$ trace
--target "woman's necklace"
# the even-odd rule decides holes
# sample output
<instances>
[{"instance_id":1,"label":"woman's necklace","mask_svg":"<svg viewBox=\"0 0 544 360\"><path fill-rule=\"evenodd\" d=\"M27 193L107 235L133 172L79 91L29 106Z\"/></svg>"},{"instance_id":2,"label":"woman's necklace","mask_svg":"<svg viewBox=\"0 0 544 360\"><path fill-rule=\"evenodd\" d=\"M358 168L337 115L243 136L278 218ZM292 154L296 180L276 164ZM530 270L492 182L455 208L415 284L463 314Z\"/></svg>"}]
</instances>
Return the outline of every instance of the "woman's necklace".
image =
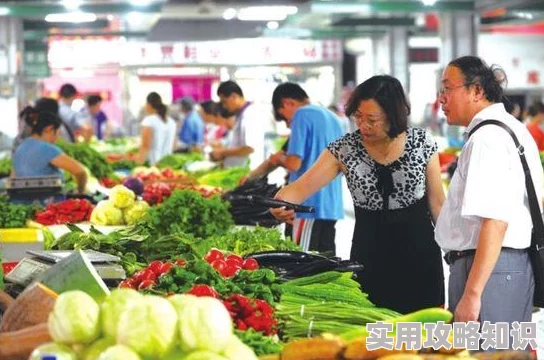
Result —
<instances>
[{"instance_id":1,"label":"woman's necklace","mask_svg":"<svg viewBox=\"0 0 544 360\"><path fill-rule=\"evenodd\" d=\"M387 165L395 161L400 157L404 150L404 147L406 136L405 132L397 137L393 139L387 139L385 143L381 144L367 144L363 143L369 154L376 162L383 165Z\"/></svg>"}]
</instances>

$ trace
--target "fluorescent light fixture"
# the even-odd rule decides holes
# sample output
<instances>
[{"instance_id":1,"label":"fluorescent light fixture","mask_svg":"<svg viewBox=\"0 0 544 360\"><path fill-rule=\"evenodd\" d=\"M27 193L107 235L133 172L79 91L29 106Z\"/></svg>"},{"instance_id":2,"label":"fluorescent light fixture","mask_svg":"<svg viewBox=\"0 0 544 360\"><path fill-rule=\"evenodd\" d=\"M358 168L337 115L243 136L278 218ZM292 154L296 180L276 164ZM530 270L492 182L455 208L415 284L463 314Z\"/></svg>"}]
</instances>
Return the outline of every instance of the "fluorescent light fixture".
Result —
<instances>
[{"instance_id":1,"label":"fluorescent light fixture","mask_svg":"<svg viewBox=\"0 0 544 360\"><path fill-rule=\"evenodd\" d=\"M271 21L267 23L267 28L271 30L275 30L279 28L279 23L276 21Z\"/></svg>"},{"instance_id":2,"label":"fluorescent light fixture","mask_svg":"<svg viewBox=\"0 0 544 360\"><path fill-rule=\"evenodd\" d=\"M285 20L288 15L292 15L298 13L298 8L295 6L252 6L248 7L242 8L238 11L238 19L244 21L280 21Z\"/></svg>"},{"instance_id":3,"label":"fluorescent light fixture","mask_svg":"<svg viewBox=\"0 0 544 360\"><path fill-rule=\"evenodd\" d=\"M333 13L346 14L346 13L369 14L371 13L371 5L363 3L359 4L358 3L348 4L340 4L329 2L325 2L323 3L312 3L311 7L311 11L317 13L322 13L329 14Z\"/></svg>"},{"instance_id":4,"label":"fluorescent light fixture","mask_svg":"<svg viewBox=\"0 0 544 360\"><path fill-rule=\"evenodd\" d=\"M0 16L4 16L9 14L10 13L10 9L6 7L0 7Z\"/></svg>"},{"instance_id":5,"label":"fluorescent light fixture","mask_svg":"<svg viewBox=\"0 0 544 360\"><path fill-rule=\"evenodd\" d=\"M146 6L150 5L152 1L150 0L132 0L130 1L133 6Z\"/></svg>"},{"instance_id":6,"label":"fluorescent light fixture","mask_svg":"<svg viewBox=\"0 0 544 360\"><path fill-rule=\"evenodd\" d=\"M426 6L433 6L436 2L438 0L422 0L422 3Z\"/></svg>"},{"instance_id":7,"label":"fluorescent light fixture","mask_svg":"<svg viewBox=\"0 0 544 360\"><path fill-rule=\"evenodd\" d=\"M225 10L222 16L224 20L231 20L235 18L237 14L237 13L236 9L232 8L229 8Z\"/></svg>"},{"instance_id":8,"label":"fluorescent light fixture","mask_svg":"<svg viewBox=\"0 0 544 360\"><path fill-rule=\"evenodd\" d=\"M93 22L97 20L97 16L93 13L75 12L71 12L69 13L48 14L45 18L45 21L54 23L57 22L83 23L89 22Z\"/></svg>"},{"instance_id":9,"label":"fluorescent light fixture","mask_svg":"<svg viewBox=\"0 0 544 360\"><path fill-rule=\"evenodd\" d=\"M83 3L83 1L81 0L63 0L62 3L67 9L72 10L77 10Z\"/></svg>"},{"instance_id":10,"label":"fluorescent light fixture","mask_svg":"<svg viewBox=\"0 0 544 360\"><path fill-rule=\"evenodd\" d=\"M142 23L144 20L145 16L143 13L135 11L131 11L133 12L129 12L126 16L127 16L127 20L132 23Z\"/></svg>"}]
</instances>

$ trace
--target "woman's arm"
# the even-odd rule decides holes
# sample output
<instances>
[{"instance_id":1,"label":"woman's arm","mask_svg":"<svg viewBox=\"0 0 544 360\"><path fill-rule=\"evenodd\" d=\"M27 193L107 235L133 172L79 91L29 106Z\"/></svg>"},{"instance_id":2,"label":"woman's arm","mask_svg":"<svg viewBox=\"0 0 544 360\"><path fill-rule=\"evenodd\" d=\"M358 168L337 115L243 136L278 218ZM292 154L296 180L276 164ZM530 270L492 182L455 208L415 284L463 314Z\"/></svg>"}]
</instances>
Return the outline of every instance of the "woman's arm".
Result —
<instances>
[{"instance_id":1,"label":"woman's arm","mask_svg":"<svg viewBox=\"0 0 544 360\"><path fill-rule=\"evenodd\" d=\"M438 153L436 152L431 158L427 164L426 175L426 187L427 199L430 212L434 223L436 223L438 217L442 207L445 197L444 191L442 183L441 171L439 162Z\"/></svg>"},{"instance_id":2,"label":"woman's arm","mask_svg":"<svg viewBox=\"0 0 544 360\"><path fill-rule=\"evenodd\" d=\"M302 202L333 180L341 170L341 164L327 148L321 154L313 166L296 181L283 188L277 193L275 198L278 199L298 204ZM284 221L291 222L294 217L294 211L281 208L275 208L270 210L273 215L280 220Z\"/></svg>"},{"instance_id":3,"label":"woman's arm","mask_svg":"<svg viewBox=\"0 0 544 360\"><path fill-rule=\"evenodd\" d=\"M88 176L82 164L65 154L61 154L51 160L51 164L56 167L67 171L73 175L76 179L78 187L78 192L83 194L88 178Z\"/></svg>"},{"instance_id":4,"label":"woman's arm","mask_svg":"<svg viewBox=\"0 0 544 360\"><path fill-rule=\"evenodd\" d=\"M135 160L138 164L142 164L147 160L151 144L152 134L152 128L144 126L142 126L141 129L141 143L140 150L138 154L135 159Z\"/></svg>"}]
</instances>

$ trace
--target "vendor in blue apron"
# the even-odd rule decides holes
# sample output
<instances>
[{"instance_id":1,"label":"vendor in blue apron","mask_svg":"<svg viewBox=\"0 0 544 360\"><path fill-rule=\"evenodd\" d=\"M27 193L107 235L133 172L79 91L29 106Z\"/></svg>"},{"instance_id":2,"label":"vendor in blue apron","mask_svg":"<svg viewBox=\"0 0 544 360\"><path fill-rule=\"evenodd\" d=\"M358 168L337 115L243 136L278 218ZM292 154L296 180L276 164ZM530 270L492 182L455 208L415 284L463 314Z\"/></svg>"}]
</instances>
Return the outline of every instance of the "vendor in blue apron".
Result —
<instances>
[{"instance_id":1,"label":"vendor in blue apron","mask_svg":"<svg viewBox=\"0 0 544 360\"><path fill-rule=\"evenodd\" d=\"M445 294L441 252L434 239L433 223L437 218L445 197L443 191L436 143L425 130L408 127L408 117L410 110L403 88L396 78L385 75L369 78L355 89L346 107L346 114L354 119L358 129L329 144L317 161L302 177L281 190L276 197L289 202L300 203L341 174L345 175L354 203L356 220L351 251L351 259L364 264L364 269L359 279L363 291L369 294L369 298L375 305L406 313L425 308L444 305ZM270 209L278 219L290 221L294 215L293 210L279 209Z\"/></svg>"},{"instance_id":2,"label":"vendor in blue apron","mask_svg":"<svg viewBox=\"0 0 544 360\"><path fill-rule=\"evenodd\" d=\"M77 189L79 193L83 193L87 182L88 176L82 164L71 157L63 153L61 149L54 144L59 137L59 130L62 122L56 113L42 112L28 111L25 121L31 129L31 136L25 139L18 147L14 153L12 158L13 162L12 177L20 178L57 176L63 178L62 169L73 175L77 184Z\"/></svg>"}]
</instances>

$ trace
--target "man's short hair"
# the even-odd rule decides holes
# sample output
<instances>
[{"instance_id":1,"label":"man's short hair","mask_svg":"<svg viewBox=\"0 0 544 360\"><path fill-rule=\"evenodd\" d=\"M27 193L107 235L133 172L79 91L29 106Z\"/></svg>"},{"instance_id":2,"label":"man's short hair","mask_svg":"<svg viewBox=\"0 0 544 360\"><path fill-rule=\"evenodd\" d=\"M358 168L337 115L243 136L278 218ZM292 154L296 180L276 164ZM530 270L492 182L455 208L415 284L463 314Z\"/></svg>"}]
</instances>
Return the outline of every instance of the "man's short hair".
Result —
<instances>
[{"instance_id":1,"label":"man's short hair","mask_svg":"<svg viewBox=\"0 0 544 360\"><path fill-rule=\"evenodd\" d=\"M218 88L217 91L217 95L220 96L222 95L228 97L234 93L237 94L242 97L244 96L242 90L238 84L233 81L229 80L228 81L222 82Z\"/></svg>"},{"instance_id":2,"label":"man's short hair","mask_svg":"<svg viewBox=\"0 0 544 360\"><path fill-rule=\"evenodd\" d=\"M195 105L195 103L194 99L190 96L185 96L180 100L180 104L183 111L188 112L193 110Z\"/></svg>"},{"instance_id":3,"label":"man's short hair","mask_svg":"<svg viewBox=\"0 0 544 360\"><path fill-rule=\"evenodd\" d=\"M69 83L66 83L61 86L59 93L60 97L66 99L74 97L77 93L75 86Z\"/></svg>"},{"instance_id":4,"label":"man's short hair","mask_svg":"<svg viewBox=\"0 0 544 360\"><path fill-rule=\"evenodd\" d=\"M89 106L93 106L103 101L100 95L91 95L87 97L87 105Z\"/></svg>"}]
</instances>

